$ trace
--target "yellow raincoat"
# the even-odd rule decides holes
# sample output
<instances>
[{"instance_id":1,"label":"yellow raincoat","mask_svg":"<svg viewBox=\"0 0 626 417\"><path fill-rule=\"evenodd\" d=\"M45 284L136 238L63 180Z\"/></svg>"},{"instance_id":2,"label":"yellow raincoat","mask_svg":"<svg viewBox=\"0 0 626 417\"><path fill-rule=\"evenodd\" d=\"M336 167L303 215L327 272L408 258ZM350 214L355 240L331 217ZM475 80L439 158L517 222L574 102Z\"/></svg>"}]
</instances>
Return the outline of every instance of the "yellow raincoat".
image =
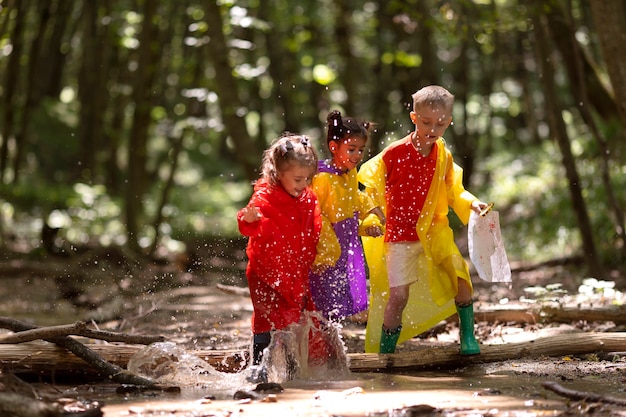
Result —
<instances>
[{"instance_id":1,"label":"yellow raincoat","mask_svg":"<svg viewBox=\"0 0 626 417\"><path fill-rule=\"evenodd\" d=\"M461 221L466 225L469 220L471 205L477 198L469 192L465 190L462 183L463 171L453 160L451 153L445 146L444 138L439 138L436 143L438 149L435 173L416 227L417 232L424 249L424 263L428 266L427 270L420 271L417 282L410 285L409 300L403 312L402 327L398 343L408 340L431 328L439 322L456 313L454 298L458 292L458 277L465 280L472 287L469 270L454 241L453 232L449 225L448 217L449 207L453 209ZM363 237L364 250L370 273L370 305L366 333L365 352L370 353L379 353L384 312L389 293L389 288L384 253L384 241L380 238ZM384 150L362 165L358 174L359 181L366 187L366 191L386 213L385 189L386 167L382 158ZM409 135L400 141L411 140Z\"/></svg>"}]
</instances>

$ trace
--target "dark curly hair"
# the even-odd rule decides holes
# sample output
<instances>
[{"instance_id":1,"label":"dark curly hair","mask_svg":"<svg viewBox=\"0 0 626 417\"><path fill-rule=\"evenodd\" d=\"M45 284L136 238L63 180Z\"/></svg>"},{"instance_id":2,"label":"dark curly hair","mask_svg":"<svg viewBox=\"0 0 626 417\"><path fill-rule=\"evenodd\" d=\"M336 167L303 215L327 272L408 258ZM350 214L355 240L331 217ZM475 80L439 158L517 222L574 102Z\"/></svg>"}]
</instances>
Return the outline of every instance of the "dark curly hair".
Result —
<instances>
[{"instance_id":1,"label":"dark curly hair","mask_svg":"<svg viewBox=\"0 0 626 417\"><path fill-rule=\"evenodd\" d=\"M370 122L362 121L349 117L342 117L341 112L334 110L327 115L327 144L333 141L341 141L351 136L367 139L369 130L372 125Z\"/></svg>"}]
</instances>

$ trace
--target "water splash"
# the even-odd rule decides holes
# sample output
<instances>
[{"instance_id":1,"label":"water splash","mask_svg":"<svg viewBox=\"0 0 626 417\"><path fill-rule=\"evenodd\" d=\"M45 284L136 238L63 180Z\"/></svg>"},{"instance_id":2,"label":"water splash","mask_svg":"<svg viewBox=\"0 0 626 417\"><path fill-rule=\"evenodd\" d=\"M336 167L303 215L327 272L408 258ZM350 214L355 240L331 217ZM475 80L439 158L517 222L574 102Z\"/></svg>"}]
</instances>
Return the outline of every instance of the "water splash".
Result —
<instances>
[{"instance_id":1,"label":"water splash","mask_svg":"<svg viewBox=\"0 0 626 417\"><path fill-rule=\"evenodd\" d=\"M293 324L283 330L273 332L270 344L265 351L260 366L267 376L267 382L283 383L294 379L319 380L335 380L347 378L350 374L348 360L339 325L325 320L319 313L308 313L303 315L299 323ZM165 385L176 385L182 387L193 387L210 386L215 390L227 392L238 390L243 386L262 381L255 381L259 367L249 367L238 373L220 372L207 362L172 342L158 342L150 345L136 352L130 359L127 367L130 372L144 376Z\"/></svg>"},{"instance_id":2,"label":"water splash","mask_svg":"<svg viewBox=\"0 0 626 417\"><path fill-rule=\"evenodd\" d=\"M197 387L210 385L216 389L228 389L239 386L244 382L244 377L238 374L221 372L202 359L188 352L183 348L172 342L158 342L150 345L136 352L129 360L127 367L128 371L151 379L163 385L174 385L184 387Z\"/></svg>"},{"instance_id":3,"label":"water splash","mask_svg":"<svg viewBox=\"0 0 626 417\"><path fill-rule=\"evenodd\" d=\"M346 378L350 375L348 360L345 346L341 337L340 325L326 320L317 312L304 313L299 323L292 324L283 330L273 332L270 344L264 353L261 366L267 370L268 381L280 383L295 379L324 380L334 380Z\"/></svg>"}]
</instances>

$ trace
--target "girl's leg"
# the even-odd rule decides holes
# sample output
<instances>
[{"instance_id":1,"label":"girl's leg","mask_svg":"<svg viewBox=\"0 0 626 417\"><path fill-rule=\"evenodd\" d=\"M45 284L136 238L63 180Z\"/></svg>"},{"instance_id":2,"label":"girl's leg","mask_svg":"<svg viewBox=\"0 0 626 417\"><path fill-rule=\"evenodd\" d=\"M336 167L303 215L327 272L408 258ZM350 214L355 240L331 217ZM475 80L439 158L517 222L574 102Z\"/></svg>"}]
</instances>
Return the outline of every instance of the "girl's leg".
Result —
<instances>
[{"instance_id":1,"label":"girl's leg","mask_svg":"<svg viewBox=\"0 0 626 417\"><path fill-rule=\"evenodd\" d=\"M266 332L262 333L256 334L253 337L253 360L252 365L260 365L262 358L264 349L268 347L270 343L271 339L271 332Z\"/></svg>"}]
</instances>

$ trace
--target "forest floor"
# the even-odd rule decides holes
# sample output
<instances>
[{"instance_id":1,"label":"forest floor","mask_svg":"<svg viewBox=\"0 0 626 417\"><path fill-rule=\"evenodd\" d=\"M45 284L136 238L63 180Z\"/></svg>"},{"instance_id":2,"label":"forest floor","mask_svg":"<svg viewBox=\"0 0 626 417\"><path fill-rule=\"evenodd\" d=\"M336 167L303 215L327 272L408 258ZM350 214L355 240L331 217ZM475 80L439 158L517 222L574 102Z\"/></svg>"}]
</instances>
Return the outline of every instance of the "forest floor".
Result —
<instances>
[{"instance_id":1,"label":"forest floor","mask_svg":"<svg viewBox=\"0 0 626 417\"><path fill-rule=\"evenodd\" d=\"M61 395L103 402L105 417L129 415L212 416L405 416L430 415L466 416L473 415L574 415L583 414L625 416L619 406L603 401L571 401L542 388L542 382L555 381L577 392L592 392L602 397L626 399L626 351L607 354L563 355L557 357L517 358L500 362L463 364L449 369L430 369L356 373L341 381L333 378L288 382L281 393L262 399L232 399L231 384L217 396L215 386L187 392L183 395L118 396L106 381L58 383L53 390ZM69 257L55 256L40 260L16 255L0 260L0 314L40 326L70 324L80 320L93 321L101 329L131 334L162 335L185 350L248 351L250 343L250 318L252 310L245 282L245 257L241 246L225 247L215 242L201 247L190 256L173 258L163 262L139 265L119 250L100 249ZM480 312L501 309L539 312L543 306L574 307L583 305L600 308L624 305L626 297L611 282L625 282L619 275L587 282L577 272L581 266L555 262L532 269L513 264L513 285L475 282L477 320L476 335L482 345L498 345L528 341L551 335L587 332L624 332L624 326L610 321L588 321L583 317L570 322L530 321L489 322L479 320ZM442 323L431 331L399 346L398 353L416 351L425 347L450 346L458 343L458 327L454 320ZM341 335L347 353L363 352L366 324L353 322L342 325ZM33 385L50 393L53 382L40 380Z\"/></svg>"}]
</instances>

